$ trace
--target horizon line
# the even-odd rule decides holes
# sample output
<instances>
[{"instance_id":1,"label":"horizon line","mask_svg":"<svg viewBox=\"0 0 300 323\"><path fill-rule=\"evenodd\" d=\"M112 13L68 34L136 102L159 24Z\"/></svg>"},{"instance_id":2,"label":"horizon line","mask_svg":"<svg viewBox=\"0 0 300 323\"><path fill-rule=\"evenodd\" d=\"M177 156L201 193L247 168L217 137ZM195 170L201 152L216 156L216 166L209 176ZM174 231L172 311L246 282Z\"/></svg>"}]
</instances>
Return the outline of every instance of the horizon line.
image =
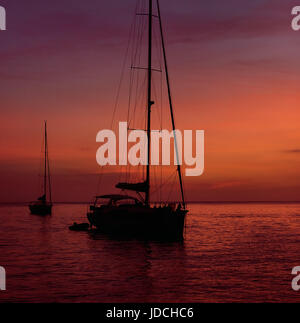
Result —
<instances>
[{"instance_id":1,"label":"horizon line","mask_svg":"<svg viewBox=\"0 0 300 323\"><path fill-rule=\"evenodd\" d=\"M286 201L272 201L268 200L262 201L250 201L244 200L246 201L189 201L185 203L188 204L265 204L300 204L300 200L298 201L292 201L294 200ZM72 205L87 205L92 203L92 201L60 201L58 202L52 202L54 206L55 205L69 204ZM18 205L22 206L27 205L31 202L0 202L0 205ZM173 203L182 203L179 201L162 202L160 201L154 201L150 203L152 204Z\"/></svg>"}]
</instances>

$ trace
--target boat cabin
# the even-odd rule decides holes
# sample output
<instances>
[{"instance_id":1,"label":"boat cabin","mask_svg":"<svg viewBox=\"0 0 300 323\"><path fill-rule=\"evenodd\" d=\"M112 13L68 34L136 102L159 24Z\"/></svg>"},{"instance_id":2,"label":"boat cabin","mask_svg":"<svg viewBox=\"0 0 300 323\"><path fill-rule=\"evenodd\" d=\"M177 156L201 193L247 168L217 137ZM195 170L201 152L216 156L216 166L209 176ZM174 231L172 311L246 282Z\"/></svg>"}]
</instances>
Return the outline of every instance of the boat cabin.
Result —
<instances>
[{"instance_id":1,"label":"boat cabin","mask_svg":"<svg viewBox=\"0 0 300 323\"><path fill-rule=\"evenodd\" d=\"M96 196L94 203L90 208L91 211L93 211L97 208L113 207L132 206L138 205L142 205L142 202L140 201L136 198L130 196L124 195L105 195L101 196Z\"/></svg>"}]
</instances>

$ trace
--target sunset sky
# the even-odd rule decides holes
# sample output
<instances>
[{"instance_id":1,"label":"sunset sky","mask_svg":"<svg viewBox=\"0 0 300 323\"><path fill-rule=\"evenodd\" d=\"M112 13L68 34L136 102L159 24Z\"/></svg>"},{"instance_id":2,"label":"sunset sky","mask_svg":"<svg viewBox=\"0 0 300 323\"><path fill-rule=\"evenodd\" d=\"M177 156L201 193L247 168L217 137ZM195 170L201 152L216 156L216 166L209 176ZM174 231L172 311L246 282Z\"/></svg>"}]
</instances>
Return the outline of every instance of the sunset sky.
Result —
<instances>
[{"instance_id":1,"label":"sunset sky","mask_svg":"<svg viewBox=\"0 0 300 323\"><path fill-rule=\"evenodd\" d=\"M185 178L185 185L188 201L300 201L300 33L291 29L291 11L300 1L280 0L212 0L208 1L190 0L161 0L161 8L165 27L166 41L178 129L205 130L205 174L196 178ZM36 199L42 135L43 120L49 120L49 145L53 178L54 201L88 201L96 192L99 167L96 162L96 152L99 145L95 140L98 130L109 128L136 0L51 0L2 0L0 4L7 9L7 31L0 33L0 202L21 202ZM112 184L112 175L108 173L104 183Z\"/></svg>"}]
</instances>

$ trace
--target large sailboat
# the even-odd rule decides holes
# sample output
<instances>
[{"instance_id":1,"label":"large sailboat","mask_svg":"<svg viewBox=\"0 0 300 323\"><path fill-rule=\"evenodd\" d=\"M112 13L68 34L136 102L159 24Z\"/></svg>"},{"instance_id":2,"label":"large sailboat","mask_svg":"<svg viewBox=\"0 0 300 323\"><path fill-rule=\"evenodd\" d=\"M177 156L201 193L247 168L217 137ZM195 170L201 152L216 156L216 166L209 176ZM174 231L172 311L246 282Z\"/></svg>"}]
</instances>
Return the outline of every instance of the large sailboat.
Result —
<instances>
[{"instance_id":1,"label":"large sailboat","mask_svg":"<svg viewBox=\"0 0 300 323\"><path fill-rule=\"evenodd\" d=\"M44 170L43 179L43 195L37 199L38 200L31 203L30 203L29 207L31 214L35 215L39 215L43 216L52 214L52 199L51 184L50 169L48 151L48 146L47 127L47 123L45 120L44 131L44 155L43 166Z\"/></svg>"},{"instance_id":2,"label":"large sailboat","mask_svg":"<svg viewBox=\"0 0 300 323\"><path fill-rule=\"evenodd\" d=\"M148 140L147 145L147 165L145 166L144 179L138 182L120 182L115 187L120 190L120 194L113 194L97 196L90 208L87 216L91 226L94 226L102 232L115 235L122 235L147 239L183 240L184 236L185 221L188 211L185 199L181 166L178 164L176 171L179 181L180 198L182 202L172 203L151 203L151 168L150 163L152 122L151 124L152 109L155 104L153 96L152 75L155 70L153 63L153 19L158 19L159 41L161 51L163 70L164 68L167 89L169 117L171 121L174 138L174 145L177 152L176 131L171 90L161 15L159 1L157 0L155 8L152 0L149 0L142 12L136 14L140 16L146 16L147 21L146 26L147 57L148 65L146 68L131 66L131 68L137 68L146 70L147 74L146 79L146 112L145 123ZM132 195L134 191L136 196Z\"/></svg>"}]
</instances>

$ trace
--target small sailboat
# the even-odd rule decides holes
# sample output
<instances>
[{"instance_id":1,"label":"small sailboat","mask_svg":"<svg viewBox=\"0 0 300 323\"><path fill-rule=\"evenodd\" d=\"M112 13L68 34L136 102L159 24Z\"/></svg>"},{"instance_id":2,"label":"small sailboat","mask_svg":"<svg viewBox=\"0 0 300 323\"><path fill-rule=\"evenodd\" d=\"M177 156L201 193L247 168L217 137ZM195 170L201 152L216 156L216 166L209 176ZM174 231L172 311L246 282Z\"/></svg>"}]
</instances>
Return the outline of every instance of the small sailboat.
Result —
<instances>
[{"instance_id":1,"label":"small sailboat","mask_svg":"<svg viewBox=\"0 0 300 323\"><path fill-rule=\"evenodd\" d=\"M31 203L30 203L29 207L31 214L44 216L45 215L51 215L52 213L52 199L51 184L50 169L48 151L48 146L47 127L47 123L45 120L44 139L44 162L43 189L43 195L37 199L38 200Z\"/></svg>"},{"instance_id":2,"label":"small sailboat","mask_svg":"<svg viewBox=\"0 0 300 323\"><path fill-rule=\"evenodd\" d=\"M152 58L153 34L153 19L158 17L160 34L160 44L162 51L164 69L166 78L170 116L174 138L175 146L177 145L176 136L176 131L172 99L166 53L160 9L158 0L156 1L157 15L154 12L153 0L149 0L149 5L145 12L138 13L138 15L147 16L148 24L148 46L147 50L148 54L148 64L147 68L139 68L147 71L146 80L146 120L148 139L148 157L146 169L142 181L133 183L127 182L121 182L116 185L116 188L121 190L120 194L113 194L97 196L90 208L87 217L91 225L94 226L102 232L114 235L123 235L136 238L151 239L182 240L184 236L185 221L188 210L186 205L183 187L183 179L180 165L177 166L177 170L181 195L181 202L172 204L168 203L162 203L158 206L151 203L150 191L151 175L150 156L151 118L152 109L155 104L153 96L152 81L152 73L154 69ZM125 192L135 192L137 197L130 195Z\"/></svg>"}]
</instances>

